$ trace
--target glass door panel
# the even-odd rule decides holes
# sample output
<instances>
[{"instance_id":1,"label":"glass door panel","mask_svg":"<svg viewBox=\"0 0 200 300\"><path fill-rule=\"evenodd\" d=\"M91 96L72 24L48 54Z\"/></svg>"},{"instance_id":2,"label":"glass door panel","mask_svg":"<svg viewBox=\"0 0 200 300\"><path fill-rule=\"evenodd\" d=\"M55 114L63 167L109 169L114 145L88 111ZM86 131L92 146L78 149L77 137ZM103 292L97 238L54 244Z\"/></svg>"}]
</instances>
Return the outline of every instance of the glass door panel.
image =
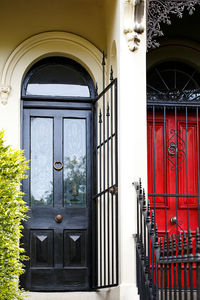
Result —
<instances>
[{"instance_id":1,"label":"glass door panel","mask_svg":"<svg viewBox=\"0 0 200 300\"><path fill-rule=\"evenodd\" d=\"M31 117L31 151L30 155L31 159L31 180L30 184L31 190L31 206L53 206L53 119L51 118Z\"/></svg>"},{"instance_id":2,"label":"glass door panel","mask_svg":"<svg viewBox=\"0 0 200 300\"><path fill-rule=\"evenodd\" d=\"M86 166L86 123L85 119L64 119L64 165L64 206L86 206Z\"/></svg>"}]
</instances>

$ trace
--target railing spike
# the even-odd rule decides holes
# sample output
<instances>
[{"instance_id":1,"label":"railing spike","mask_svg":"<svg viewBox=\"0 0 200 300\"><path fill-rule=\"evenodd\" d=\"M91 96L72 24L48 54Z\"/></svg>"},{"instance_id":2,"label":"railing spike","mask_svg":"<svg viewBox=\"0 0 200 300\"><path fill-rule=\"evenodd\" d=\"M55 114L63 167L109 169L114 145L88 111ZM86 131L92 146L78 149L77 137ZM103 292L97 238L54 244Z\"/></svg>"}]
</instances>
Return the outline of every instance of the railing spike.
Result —
<instances>
[{"instance_id":1,"label":"railing spike","mask_svg":"<svg viewBox=\"0 0 200 300\"><path fill-rule=\"evenodd\" d=\"M95 90L95 94L97 97L98 93L98 84L96 82Z\"/></svg>"},{"instance_id":2,"label":"railing spike","mask_svg":"<svg viewBox=\"0 0 200 300\"><path fill-rule=\"evenodd\" d=\"M188 235L188 256L191 257L193 256L192 251L193 253L192 237L191 231L189 228Z\"/></svg>"},{"instance_id":3,"label":"railing spike","mask_svg":"<svg viewBox=\"0 0 200 300\"><path fill-rule=\"evenodd\" d=\"M167 257L167 235L165 235L164 240L164 256Z\"/></svg>"},{"instance_id":4,"label":"railing spike","mask_svg":"<svg viewBox=\"0 0 200 300\"><path fill-rule=\"evenodd\" d=\"M154 247L155 249L159 248L158 239L158 233L157 224L155 224L155 240Z\"/></svg>"},{"instance_id":5,"label":"railing spike","mask_svg":"<svg viewBox=\"0 0 200 300\"><path fill-rule=\"evenodd\" d=\"M175 258L176 256L176 243L175 234L173 234L172 237L172 245L173 243L172 249L172 253Z\"/></svg>"},{"instance_id":6,"label":"railing spike","mask_svg":"<svg viewBox=\"0 0 200 300\"><path fill-rule=\"evenodd\" d=\"M148 198L147 203L147 215L146 222L148 225L151 221L150 214L150 202Z\"/></svg>"},{"instance_id":7,"label":"railing spike","mask_svg":"<svg viewBox=\"0 0 200 300\"><path fill-rule=\"evenodd\" d=\"M162 258L164 253L163 248L163 239L161 236L160 241L160 255Z\"/></svg>"},{"instance_id":8,"label":"railing spike","mask_svg":"<svg viewBox=\"0 0 200 300\"><path fill-rule=\"evenodd\" d=\"M145 191L143 188L143 212L146 212L146 200Z\"/></svg>"},{"instance_id":9,"label":"railing spike","mask_svg":"<svg viewBox=\"0 0 200 300\"><path fill-rule=\"evenodd\" d=\"M173 256L172 255L172 240L170 235L169 237L169 257Z\"/></svg>"},{"instance_id":10,"label":"railing spike","mask_svg":"<svg viewBox=\"0 0 200 300\"><path fill-rule=\"evenodd\" d=\"M187 240L186 233L184 230L183 235L183 256L186 257L187 257Z\"/></svg>"},{"instance_id":11,"label":"railing spike","mask_svg":"<svg viewBox=\"0 0 200 300\"><path fill-rule=\"evenodd\" d=\"M181 233L179 233L178 236L177 252L179 258L181 258L182 250L182 244Z\"/></svg>"},{"instance_id":12,"label":"railing spike","mask_svg":"<svg viewBox=\"0 0 200 300\"><path fill-rule=\"evenodd\" d=\"M197 226L196 233L196 247L195 251L196 249L195 258L200 258L200 232L198 227Z\"/></svg>"},{"instance_id":13,"label":"railing spike","mask_svg":"<svg viewBox=\"0 0 200 300\"><path fill-rule=\"evenodd\" d=\"M110 115L110 111L109 104L107 104L107 111L106 116L109 117Z\"/></svg>"},{"instance_id":14,"label":"railing spike","mask_svg":"<svg viewBox=\"0 0 200 300\"><path fill-rule=\"evenodd\" d=\"M154 212L152 209L151 218L151 227L150 234L153 235L154 233Z\"/></svg>"},{"instance_id":15,"label":"railing spike","mask_svg":"<svg viewBox=\"0 0 200 300\"><path fill-rule=\"evenodd\" d=\"M142 193L142 185L141 178L139 178L139 188Z\"/></svg>"},{"instance_id":16,"label":"railing spike","mask_svg":"<svg viewBox=\"0 0 200 300\"><path fill-rule=\"evenodd\" d=\"M110 75L110 81L114 80L113 79L113 69L111 64Z\"/></svg>"},{"instance_id":17,"label":"railing spike","mask_svg":"<svg viewBox=\"0 0 200 300\"><path fill-rule=\"evenodd\" d=\"M105 54L103 50L102 64L103 65L105 65Z\"/></svg>"},{"instance_id":18,"label":"railing spike","mask_svg":"<svg viewBox=\"0 0 200 300\"><path fill-rule=\"evenodd\" d=\"M139 180L139 200L143 199L142 198L142 188L141 177Z\"/></svg>"},{"instance_id":19,"label":"railing spike","mask_svg":"<svg viewBox=\"0 0 200 300\"><path fill-rule=\"evenodd\" d=\"M99 123L102 123L102 113L100 108L99 117Z\"/></svg>"}]
</instances>

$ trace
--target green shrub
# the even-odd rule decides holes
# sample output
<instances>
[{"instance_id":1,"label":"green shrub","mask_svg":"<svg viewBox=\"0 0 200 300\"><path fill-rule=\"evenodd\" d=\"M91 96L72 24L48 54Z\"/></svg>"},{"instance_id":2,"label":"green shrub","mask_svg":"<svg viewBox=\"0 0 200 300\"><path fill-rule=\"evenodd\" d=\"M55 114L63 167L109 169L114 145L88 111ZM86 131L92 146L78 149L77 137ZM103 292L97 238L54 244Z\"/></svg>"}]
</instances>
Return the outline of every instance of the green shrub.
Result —
<instances>
[{"instance_id":1,"label":"green shrub","mask_svg":"<svg viewBox=\"0 0 200 300\"><path fill-rule=\"evenodd\" d=\"M22 235L21 232L22 228L21 221L26 219L26 213L28 209L25 202L23 200L23 194L20 190L21 181L25 178L25 171L27 170L28 166L21 150L15 150L10 147L5 145L4 140L4 132L0 130L0 300L10 300L23 299L22 290L20 290L18 278L23 272L23 265L22 261L27 258L23 255L24 249L19 245L19 241Z\"/></svg>"}]
</instances>

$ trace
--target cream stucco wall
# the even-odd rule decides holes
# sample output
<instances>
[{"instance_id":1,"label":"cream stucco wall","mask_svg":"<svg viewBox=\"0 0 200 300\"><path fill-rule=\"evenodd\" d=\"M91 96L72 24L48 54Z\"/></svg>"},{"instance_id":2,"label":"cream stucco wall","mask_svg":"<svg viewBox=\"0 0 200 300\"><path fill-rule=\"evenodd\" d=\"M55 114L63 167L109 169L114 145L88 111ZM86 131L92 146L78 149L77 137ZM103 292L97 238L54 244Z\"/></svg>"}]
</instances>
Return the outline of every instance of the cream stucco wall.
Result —
<instances>
[{"instance_id":1,"label":"cream stucco wall","mask_svg":"<svg viewBox=\"0 0 200 300\"><path fill-rule=\"evenodd\" d=\"M104 1L100 0L77 0L79 1L69 0L66 1L62 0L33 0L30 1L22 0L17 1L13 0L8 1L2 0L1 5L0 34L2 43L0 49L0 70L8 55L22 42L29 37L42 32L49 31L64 31L73 33L85 38L94 44L99 49L104 50L106 45L105 32L104 12L103 7Z\"/></svg>"}]
</instances>

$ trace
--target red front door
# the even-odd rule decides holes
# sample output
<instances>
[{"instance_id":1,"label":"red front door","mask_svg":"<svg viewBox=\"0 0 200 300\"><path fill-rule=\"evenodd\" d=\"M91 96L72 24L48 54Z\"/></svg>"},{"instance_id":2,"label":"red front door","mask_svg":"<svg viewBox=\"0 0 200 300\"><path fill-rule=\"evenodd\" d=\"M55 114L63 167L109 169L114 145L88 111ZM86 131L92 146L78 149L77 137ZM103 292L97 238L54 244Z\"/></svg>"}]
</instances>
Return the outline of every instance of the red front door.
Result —
<instances>
[{"instance_id":1,"label":"red front door","mask_svg":"<svg viewBox=\"0 0 200 300\"><path fill-rule=\"evenodd\" d=\"M200 184L200 122L199 114L197 109L190 110L186 108L182 109L174 108L168 109L162 108L158 110L154 108L154 110L148 111L147 126L148 158L148 192L152 210L155 207L156 221L158 228L159 236L164 236L166 233L171 234L184 231L191 229L193 238L198 225L198 207Z\"/></svg>"}]
</instances>

